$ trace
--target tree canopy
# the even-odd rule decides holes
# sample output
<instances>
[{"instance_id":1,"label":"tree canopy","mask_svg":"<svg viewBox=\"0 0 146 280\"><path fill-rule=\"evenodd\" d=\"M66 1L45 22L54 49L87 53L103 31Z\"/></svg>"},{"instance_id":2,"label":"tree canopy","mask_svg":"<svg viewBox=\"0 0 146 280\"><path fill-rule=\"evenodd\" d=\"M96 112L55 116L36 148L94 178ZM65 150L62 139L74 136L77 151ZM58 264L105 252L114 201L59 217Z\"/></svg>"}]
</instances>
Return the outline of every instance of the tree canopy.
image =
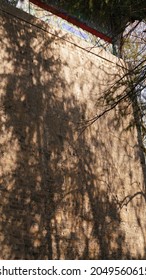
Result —
<instances>
[{"instance_id":1,"label":"tree canopy","mask_svg":"<svg viewBox=\"0 0 146 280\"><path fill-rule=\"evenodd\" d=\"M57 5L65 10L70 13L79 17L83 17L83 18L95 23L99 21L103 23L108 26L108 31L112 31L110 32L115 35L115 32L121 32L124 30L127 23L132 21L138 20L140 21L146 19L146 4L145 0L104 0L69 0L71 1L59 0L54 1L46 0L42 0L45 2L49 4L51 3L53 5Z\"/></svg>"}]
</instances>

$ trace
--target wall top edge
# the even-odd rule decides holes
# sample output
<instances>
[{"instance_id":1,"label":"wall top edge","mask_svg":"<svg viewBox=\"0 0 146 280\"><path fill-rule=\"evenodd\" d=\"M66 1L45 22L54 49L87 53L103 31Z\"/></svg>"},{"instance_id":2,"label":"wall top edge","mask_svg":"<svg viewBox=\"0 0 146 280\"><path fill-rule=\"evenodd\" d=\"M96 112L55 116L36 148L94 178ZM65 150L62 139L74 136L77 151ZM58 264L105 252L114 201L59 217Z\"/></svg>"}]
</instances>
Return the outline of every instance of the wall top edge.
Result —
<instances>
[{"instance_id":1,"label":"wall top edge","mask_svg":"<svg viewBox=\"0 0 146 280\"><path fill-rule=\"evenodd\" d=\"M69 34L63 30L59 29L60 28L50 26L46 23L39 19L15 7L10 4L5 0L0 0L0 13L4 13L9 14L9 15L36 27L37 28L41 29L42 31L50 34L50 36L60 37L61 41L62 40L68 41L68 43L73 44L81 49L85 50L85 51L94 55L98 58L111 63L111 66L118 66L124 70L127 70L128 68L123 60L117 57L103 49L99 47L96 47L92 44L88 42L82 40L78 38L71 34Z\"/></svg>"}]
</instances>

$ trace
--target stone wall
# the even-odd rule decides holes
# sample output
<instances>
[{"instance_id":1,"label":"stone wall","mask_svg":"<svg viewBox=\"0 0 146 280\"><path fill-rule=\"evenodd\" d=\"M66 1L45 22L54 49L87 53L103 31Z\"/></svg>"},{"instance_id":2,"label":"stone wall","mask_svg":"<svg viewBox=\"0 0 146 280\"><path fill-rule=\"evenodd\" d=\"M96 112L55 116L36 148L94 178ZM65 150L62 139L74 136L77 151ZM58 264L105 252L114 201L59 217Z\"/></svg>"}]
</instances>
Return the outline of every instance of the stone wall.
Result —
<instances>
[{"instance_id":1,"label":"stone wall","mask_svg":"<svg viewBox=\"0 0 146 280\"><path fill-rule=\"evenodd\" d=\"M53 28L25 13L7 5L0 1L0 75L1 79L0 98L0 238L0 259L137 259L145 258L146 243L145 238L145 214L144 185L137 131L135 125L132 107L128 99L122 102L110 111L108 109L113 103L113 99L126 92L125 86L117 86L116 82L127 71L123 62L99 48L95 49L89 44ZM84 130L85 124L97 114L103 116Z\"/></svg>"}]
</instances>

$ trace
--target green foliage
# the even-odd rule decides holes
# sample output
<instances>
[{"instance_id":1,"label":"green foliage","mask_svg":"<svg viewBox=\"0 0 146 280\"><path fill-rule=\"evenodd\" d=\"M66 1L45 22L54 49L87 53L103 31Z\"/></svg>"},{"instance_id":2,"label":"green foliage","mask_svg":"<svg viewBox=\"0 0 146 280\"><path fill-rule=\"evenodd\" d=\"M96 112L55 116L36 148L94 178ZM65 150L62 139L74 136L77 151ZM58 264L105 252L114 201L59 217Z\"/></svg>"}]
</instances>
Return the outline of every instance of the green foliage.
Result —
<instances>
[{"instance_id":1,"label":"green foliage","mask_svg":"<svg viewBox=\"0 0 146 280\"><path fill-rule=\"evenodd\" d=\"M49 0L42 0L49 4L55 5L67 12L84 20L98 25L106 26L107 31L106 33L110 34L114 37L117 34L122 33L125 29L127 23L136 20L141 20L146 18L146 5L145 0L134 0L136 1L130 0L72 0L68 1L64 0L55 0L57 1Z\"/></svg>"},{"instance_id":2,"label":"green foliage","mask_svg":"<svg viewBox=\"0 0 146 280\"><path fill-rule=\"evenodd\" d=\"M64 0L40 0L50 5L56 6L64 11L69 13L73 16L75 16L84 21L91 24L92 27L96 28L101 31L108 35L112 36L113 38L124 31L127 23L136 20L141 20L146 18L146 7L145 0L134 0L136 1L130 0L72 0L68 1ZM18 0L6 0L15 5L17 4Z\"/></svg>"}]
</instances>

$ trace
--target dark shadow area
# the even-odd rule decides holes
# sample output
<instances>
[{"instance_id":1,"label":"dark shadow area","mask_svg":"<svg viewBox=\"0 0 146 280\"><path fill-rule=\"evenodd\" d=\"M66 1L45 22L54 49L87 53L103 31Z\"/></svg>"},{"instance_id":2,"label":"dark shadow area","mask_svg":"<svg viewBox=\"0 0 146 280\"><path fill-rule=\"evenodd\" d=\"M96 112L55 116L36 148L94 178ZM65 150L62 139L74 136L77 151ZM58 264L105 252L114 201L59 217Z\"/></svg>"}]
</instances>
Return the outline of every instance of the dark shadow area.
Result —
<instances>
[{"instance_id":1,"label":"dark shadow area","mask_svg":"<svg viewBox=\"0 0 146 280\"><path fill-rule=\"evenodd\" d=\"M125 141L125 149L122 155L118 152L118 148L124 140L120 139L122 134L116 121L118 112L108 115L91 127L78 137L78 123L86 118L86 102L79 103L75 96L70 94L70 84L62 78L63 64L57 50L62 42L56 37L51 36L43 30L27 22L19 19L7 13L2 12L1 22L2 26L3 49L2 56L4 63L1 101L1 146L2 162L0 178L1 186L0 190L1 196L0 208L1 216L0 220L1 226L1 233L0 238L1 248L0 259L7 259L105 259L132 259L133 257L127 243L125 241L125 232L121 225L122 221L120 203L120 195L125 197L126 193L123 176L124 168L119 175L119 167L120 163L116 163L115 158L119 156L119 162L123 161L125 156L130 152ZM121 134L116 144L110 130ZM128 175L127 184L133 183L132 175ZM66 60L66 66L71 67ZM129 165L129 170L133 167ZM137 227L141 227L140 223Z\"/></svg>"}]
</instances>

